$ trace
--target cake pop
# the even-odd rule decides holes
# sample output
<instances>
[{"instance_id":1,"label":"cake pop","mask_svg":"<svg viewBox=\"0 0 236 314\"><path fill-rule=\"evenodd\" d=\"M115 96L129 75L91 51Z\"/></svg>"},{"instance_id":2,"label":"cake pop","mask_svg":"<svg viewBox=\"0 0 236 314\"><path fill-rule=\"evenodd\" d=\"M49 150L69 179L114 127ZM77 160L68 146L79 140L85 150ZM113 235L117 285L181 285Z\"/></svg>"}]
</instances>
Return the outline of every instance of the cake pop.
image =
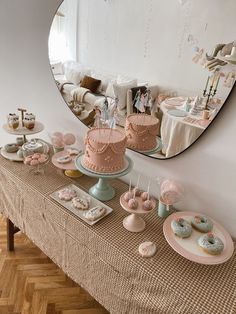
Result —
<instances>
[{"instance_id":1,"label":"cake pop","mask_svg":"<svg viewBox=\"0 0 236 314\"><path fill-rule=\"evenodd\" d=\"M143 196L147 197L143 204L143 209L147 211L152 210L153 208L153 204L151 200L150 202L150 192L149 194L150 188L150 181L149 179L148 188L147 192L142 193Z\"/></svg>"},{"instance_id":2,"label":"cake pop","mask_svg":"<svg viewBox=\"0 0 236 314\"><path fill-rule=\"evenodd\" d=\"M142 200L144 201L148 200L149 194L148 192L143 192L141 195Z\"/></svg>"},{"instance_id":3,"label":"cake pop","mask_svg":"<svg viewBox=\"0 0 236 314\"><path fill-rule=\"evenodd\" d=\"M133 190L133 193L135 193L135 195L139 197L140 195L141 197L142 191L137 187L136 186Z\"/></svg>"},{"instance_id":4,"label":"cake pop","mask_svg":"<svg viewBox=\"0 0 236 314\"><path fill-rule=\"evenodd\" d=\"M143 209L147 211L154 209L153 208L153 206L152 201L148 200L146 200L143 204Z\"/></svg>"},{"instance_id":5,"label":"cake pop","mask_svg":"<svg viewBox=\"0 0 236 314\"><path fill-rule=\"evenodd\" d=\"M133 198L128 201L128 205L130 209L137 209L138 205L138 201L134 198Z\"/></svg>"},{"instance_id":6,"label":"cake pop","mask_svg":"<svg viewBox=\"0 0 236 314\"><path fill-rule=\"evenodd\" d=\"M136 197L135 190L134 188L133 193L133 198L129 200L128 205L130 209L137 209L138 207L138 201L134 198Z\"/></svg>"},{"instance_id":7,"label":"cake pop","mask_svg":"<svg viewBox=\"0 0 236 314\"><path fill-rule=\"evenodd\" d=\"M129 202L129 199L130 201L133 197L133 196L132 192L128 192L130 191L126 192L124 196L124 200L127 202Z\"/></svg>"}]
</instances>

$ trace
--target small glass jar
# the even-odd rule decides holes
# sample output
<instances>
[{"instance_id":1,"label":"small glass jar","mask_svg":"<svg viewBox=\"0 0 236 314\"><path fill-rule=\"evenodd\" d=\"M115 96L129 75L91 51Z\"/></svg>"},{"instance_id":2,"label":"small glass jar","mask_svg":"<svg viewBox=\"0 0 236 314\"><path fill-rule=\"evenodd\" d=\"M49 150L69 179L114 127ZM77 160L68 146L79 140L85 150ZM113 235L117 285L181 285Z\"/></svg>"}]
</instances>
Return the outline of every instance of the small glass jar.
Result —
<instances>
[{"instance_id":1,"label":"small glass jar","mask_svg":"<svg viewBox=\"0 0 236 314\"><path fill-rule=\"evenodd\" d=\"M25 113L24 120L23 118L23 123L26 128L30 130L34 128L35 126L35 115L34 115L31 113Z\"/></svg>"},{"instance_id":2,"label":"small glass jar","mask_svg":"<svg viewBox=\"0 0 236 314\"><path fill-rule=\"evenodd\" d=\"M26 157L35 153L48 154L49 150L49 146L43 141L39 139L32 139L21 146L23 151L24 157Z\"/></svg>"},{"instance_id":3,"label":"small glass jar","mask_svg":"<svg viewBox=\"0 0 236 314\"><path fill-rule=\"evenodd\" d=\"M14 130L18 128L19 126L19 116L13 113L9 113L7 117L7 121L8 125L9 128Z\"/></svg>"},{"instance_id":4,"label":"small glass jar","mask_svg":"<svg viewBox=\"0 0 236 314\"><path fill-rule=\"evenodd\" d=\"M22 151L24 160L24 164L32 167L33 169L33 173L38 175L39 174L44 174L44 171L42 167L44 165L48 162L49 158L49 148L47 144L39 139L34 139L22 145Z\"/></svg>"}]
</instances>

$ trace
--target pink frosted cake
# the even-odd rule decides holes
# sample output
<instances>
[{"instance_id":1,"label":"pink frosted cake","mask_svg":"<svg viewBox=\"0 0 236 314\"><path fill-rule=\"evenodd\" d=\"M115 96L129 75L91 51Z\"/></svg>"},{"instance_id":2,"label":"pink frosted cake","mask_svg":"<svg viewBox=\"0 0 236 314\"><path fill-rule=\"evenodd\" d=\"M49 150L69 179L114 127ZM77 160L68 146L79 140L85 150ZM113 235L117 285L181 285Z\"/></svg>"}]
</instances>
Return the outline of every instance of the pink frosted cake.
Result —
<instances>
[{"instance_id":1,"label":"pink frosted cake","mask_svg":"<svg viewBox=\"0 0 236 314\"><path fill-rule=\"evenodd\" d=\"M146 151L151 150L155 148L157 144L157 139L159 120L151 115L143 114L132 114L127 117L126 121L126 125L127 147L135 150L142 151Z\"/></svg>"},{"instance_id":2,"label":"pink frosted cake","mask_svg":"<svg viewBox=\"0 0 236 314\"><path fill-rule=\"evenodd\" d=\"M100 128L88 130L85 142L86 146L85 153L83 160L83 165L87 168L97 172L106 173L110 173L117 172L123 169L125 165L125 159L124 159L126 147L126 142L127 142L125 134L116 129Z\"/></svg>"}]
</instances>

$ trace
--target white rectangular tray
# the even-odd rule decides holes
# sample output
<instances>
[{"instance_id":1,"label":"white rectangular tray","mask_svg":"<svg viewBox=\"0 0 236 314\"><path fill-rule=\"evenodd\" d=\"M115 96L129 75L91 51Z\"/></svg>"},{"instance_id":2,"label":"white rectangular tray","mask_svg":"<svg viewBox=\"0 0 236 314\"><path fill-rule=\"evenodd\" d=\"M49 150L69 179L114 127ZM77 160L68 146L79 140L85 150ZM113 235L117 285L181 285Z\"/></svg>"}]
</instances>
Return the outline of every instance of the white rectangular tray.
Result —
<instances>
[{"instance_id":1,"label":"white rectangular tray","mask_svg":"<svg viewBox=\"0 0 236 314\"><path fill-rule=\"evenodd\" d=\"M67 209L75 215L91 226L92 226L105 217L110 214L113 210L113 209L96 199L75 185L74 184L70 184L70 185L64 187L52 193L50 196L53 199L61 205ZM78 197L82 197L89 198L90 200L90 205L89 209L99 205L106 209L106 211L105 215L94 221L90 221L85 218L84 215L88 210L79 210L74 207L71 201L67 201L61 200L58 196L58 192L64 188L68 188L72 189L76 191Z\"/></svg>"}]
</instances>

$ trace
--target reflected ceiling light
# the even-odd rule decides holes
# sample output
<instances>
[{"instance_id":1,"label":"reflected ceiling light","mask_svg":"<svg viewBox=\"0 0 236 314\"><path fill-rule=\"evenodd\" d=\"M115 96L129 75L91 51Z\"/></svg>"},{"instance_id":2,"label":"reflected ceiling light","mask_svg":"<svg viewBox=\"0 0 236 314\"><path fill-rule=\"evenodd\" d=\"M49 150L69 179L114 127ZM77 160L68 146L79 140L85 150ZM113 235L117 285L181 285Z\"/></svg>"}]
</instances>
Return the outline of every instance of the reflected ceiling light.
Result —
<instances>
[{"instance_id":1,"label":"reflected ceiling light","mask_svg":"<svg viewBox=\"0 0 236 314\"><path fill-rule=\"evenodd\" d=\"M58 11L57 11L56 15L60 17L65 17L65 16L62 12Z\"/></svg>"}]
</instances>

